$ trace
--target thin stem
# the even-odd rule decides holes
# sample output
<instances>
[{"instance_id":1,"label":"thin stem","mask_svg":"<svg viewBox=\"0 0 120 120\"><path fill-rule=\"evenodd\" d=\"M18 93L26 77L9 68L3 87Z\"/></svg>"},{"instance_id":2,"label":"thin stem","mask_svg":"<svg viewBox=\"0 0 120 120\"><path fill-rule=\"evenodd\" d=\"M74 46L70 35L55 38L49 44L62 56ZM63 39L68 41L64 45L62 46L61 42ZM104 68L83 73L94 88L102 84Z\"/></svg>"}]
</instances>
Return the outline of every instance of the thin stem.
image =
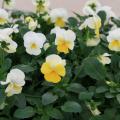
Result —
<instances>
[{"instance_id":1,"label":"thin stem","mask_svg":"<svg viewBox=\"0 0 120 120\"><path fill-rule=\"evenodd\" d=\"M0 49L0 64L1 66L4 62L5 54L4 55L4 50Z\"/></svg>"}]
</instances>

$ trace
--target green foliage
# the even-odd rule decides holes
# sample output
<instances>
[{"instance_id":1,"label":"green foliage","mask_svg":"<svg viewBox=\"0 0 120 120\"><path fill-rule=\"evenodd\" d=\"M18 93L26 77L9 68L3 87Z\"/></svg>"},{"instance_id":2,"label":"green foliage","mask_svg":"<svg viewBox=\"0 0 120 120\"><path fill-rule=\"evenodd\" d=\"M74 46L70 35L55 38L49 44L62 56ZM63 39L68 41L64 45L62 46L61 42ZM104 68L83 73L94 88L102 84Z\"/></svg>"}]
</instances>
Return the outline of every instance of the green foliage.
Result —
<instances>
[{"instance_id":1,"label":"green foliage","mask_svg":"<svg viewBox=\"0 0 120 120\"><path fill-rule=\"evenodd\" d=\"M13 68L17 68L25 72L25 78L26 82L25 87L23 87L22 93L11 97L6 97L5 90L7 86L0 85L0 120L120 120L120 52L115 52L108 50L107 35L111 28L115 25L120 26L120 19L111 18L113 25L110 23L106 23L106 14L104 11L100 11L98 14L102 20L102 26L100 30L101 37L101 41L98 46L93 47L89 47L85 44L87 40L95 37L94 31L88 27L82 30L79 30L79 26L90 16L82 16L76 13L75 12L76 17L70 17L66 25L65 29L72 29L76 34L75 48L71 50L69 54L58 53L54 42L55 40L55 35L50 33L52 28L54 28L54 25L43 20L42 15L37 15L34 13L30 13L18 11L13 11L12 14L13 19L16 19L15 24L19 24L19 33L15 34L12 34L12 39L16 41L19 45L15 54L8 54L0 48L0 81L5 81L8 72ZM51 43L50 46L46 51L42 49L41 54L37 56L28 55L25 51L25 49L23 46L23 35L29 31L28 26L19 18L22 16L32 16L42 26L34 31L44 33L47 38L47 42ZM57 84L47 83L40 71L40 68L46 57L51 54L59 54L62 58L66 59L66 76L62 78L61 82ZM110 55L111 63L107 65L103 65L98 59L98 56L106 52L112 54ZM4 26L0 26L0 28L10 27L13 23L9 23ZM98 116L98 111L100 112Z\"/></svg>"}]
</instances>

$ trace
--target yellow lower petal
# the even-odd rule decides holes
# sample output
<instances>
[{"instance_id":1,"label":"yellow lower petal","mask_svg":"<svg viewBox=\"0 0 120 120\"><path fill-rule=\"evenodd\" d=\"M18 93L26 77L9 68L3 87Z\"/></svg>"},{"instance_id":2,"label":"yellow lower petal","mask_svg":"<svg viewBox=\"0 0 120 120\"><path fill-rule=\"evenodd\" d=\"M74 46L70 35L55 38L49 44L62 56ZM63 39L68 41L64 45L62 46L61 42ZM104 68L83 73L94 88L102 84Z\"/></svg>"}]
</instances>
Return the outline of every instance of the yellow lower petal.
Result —
<instances>
[{"instance_id":1,"label":"yellow lower petal","mask_svg":"<svg viewBox=\"0 0 120 120\"><path fill-rule=\"evenodd\" d=\"M64 39L60 39L58 40L57 49L59 52L62 52L66 54L69 53L70 42L64 40Z\"/></svg>"},{"instance_id":2,"label":"yellow lower petal","mask_svg":"<svg viewBox=\"0 0 120 120\"><path fill-rule=\"evenodd\" d=\"M95 23L95 33L97 38L99 38L100 34L101 22L101 20L99 18Z\"/></svg>"},{"instance_id":3,"label":"yellow lower petal","mask_svg":"<svg viewBox=\"0 0 120 120\"><path fill-rule=\"evenodd\" d=\"M116 51L120 51L120 41L118 40L112 40L112 42L110 42L108 47L109 47L110 50Z\"/></svg>"},{"instance_id":4,"label":"yellow lower petal","mask_svg":"<svg viewBox=\"0 0 120 120\"><path fill-rule=\"evenodd\" d=\"M64 27L65 25L65 20L64 22L63 18L57 18L55 22L55 25L60 27Z\"/></svg>"},{"instance_id":5,"label":"yellow lower petal","mask_svg":"<svg viewBox=\"0 0 120 120\"><path fill-rule=\"evenodd\" d=\"M49 64L47 63L43 63L41 69L41 71L44 75L45 74L52 72L52 70Z\"/></svg>"},{"instance_id":6,"label":"yellow lower petal","mask_svg":"<svg viewBox=\"0 0 120 120\"><path fill-rule=\"evenodd\" d=\"M7 20L3 18L0 18L0 25L2 25L8 22L7 21Z\"/></svg>"},{"instance_id":7,"label":"yellow lower petal","mask_svg":"<svg viewBox=\"0 0 120 120\"><path fill-rule=\"evenodd\" d=\"M58 65L53 69L61 76L65 76L66 73L65 68L63 65L60 64Z\"/></svg>"},{"instance_id":8,"label":"yellow lower petal","mask_svg":"<svg viewBox=\"0 0 120 120\"><path fill-rule=\"evenodd\" d=\"M6 92L8 97L13 95L16 94L20 94L22 90L22 87L17 85L17 84L10 83L6 89L6 91L4 92Z\"/></svg>"},{"instance_id":9,"label":"yellow lower petal","mask_svg":"<svg viewBox=\"0 0 120 120\"><path fill-rule=\"evenodd\" d=\"M44 75L44 76L47 82L48 81L49 82L56 83L60 82L61 78L56 72L52 71L52 72Z\"/></svg>"}]
</instances>

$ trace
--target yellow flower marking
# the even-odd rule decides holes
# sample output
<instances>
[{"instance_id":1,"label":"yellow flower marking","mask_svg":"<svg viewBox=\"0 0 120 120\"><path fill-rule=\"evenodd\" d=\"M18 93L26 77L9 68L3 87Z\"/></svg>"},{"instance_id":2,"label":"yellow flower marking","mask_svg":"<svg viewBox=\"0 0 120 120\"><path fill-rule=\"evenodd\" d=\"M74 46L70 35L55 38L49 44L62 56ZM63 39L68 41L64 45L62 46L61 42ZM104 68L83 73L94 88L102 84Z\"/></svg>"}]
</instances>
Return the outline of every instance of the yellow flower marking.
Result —
<instances>
[{"instance_id":1,"label":"yellow flower marking","mask_svg":"<svg viewBox=\"0 0 120 120\"><path fill-rule=\"evenodd\" d=\"M62 19L64 18L58 17L55 22L55 25L60 27L64 27L65 25L65 21Z\"/></svg>"},{"instance_id":2,"label":"yellow flower marking","mask_svg":"<svg viewBox=\"0 0 120 120\"><path fill-rule=\"evenodd\" d=\"M17 85L18 84L12 83L10 83L7 88L8 90L7 94L8 98L10 96L12 96L12 92L10 91L14 91L16 93L21 93L22 89L22 87Z\"/></svg>"},{"instance_id":3,"label":"yellow flower marking","mask_svg":"<svg viewBox=\"0 0 120 120\"><path fill-rule=\"evenodd\" d=\"M2 25L8 22L7 21L5 18L4 18L0 18L0 25Z\"/></svg>"},{"instance_id":4,"label":"yellow flower marking","mask_svg":"<svg viewBox=\"0 0 120 120\"><path fill-rule=\"evenodd\" d=\"M49 63L45 62L45 64L44 62L41 68L41 71L44 75L44 79L45 77L46 81L54 83L56 83L60 82L61 78L62 75L62 77L65 76L66 70L65 72L65 67L63 65L59 64L55 66L51 66Z\"/></svg>"},{"instance_id":5,"label":"yellow flower marking","mask_svg":"<svg viewBox=\"0 0 120 120\"><path fill-rule=\"evenodd\" d=\"M45 6L42 4L38 4L36 7L36 12L39 12L37 13L41 12L45 12Z\"/></svg>"},{"instance_id":6,"label":"yellow flower marking","mask_svg":"<svg viewBox=\"0 0 120 120\"><path fill-rule=\"evenodd\" d=\"M69 53L69 51L70 41L65 41L65 40L61 38L58 40L57 49L59 52L64 52L65 54Z\"/></svg>"},{"instance_id":7,"label":"yellow flower marking","mask_svg":"<svg viewBox=\"0 0 120 120\"><path fill-rule=\"evenodd\" d=\"M33 22L34 21L32 17L28 16L30 17L26 17L25 20L26 23Z\"/></svg>"},{"instance_id":8,"label":"yellow flower marking","mask_svg":"<svg viewBox=\"0 0 120 120\"><path fill-rule=\"evenodd\" d=\"M110 42L108 47L109 47L110 50L119 51L120 51L120 40L112 40L112 42Z\"/></svg>"},{"instance_id":9,"label":"yellow flower marking","mask_svg":"<svg viewBox=\"0 0 120 120\"><path fill-rule=\"evenodd\" d=\"M95 33L97 38L99 38L100 34L101 21L102 20L97 20L97 22L95 22Z\"/></svg>"},{"instance_id":10,"label":"yellow flower marking","mask_svg":"<svg viewBox=\"0 0 120 120\"><path fill-rule=\"evenodd\" d=\"M34 43L31 44L31 49L36 49L37 47L38 46Z\"/></svg>"}]
</instances>

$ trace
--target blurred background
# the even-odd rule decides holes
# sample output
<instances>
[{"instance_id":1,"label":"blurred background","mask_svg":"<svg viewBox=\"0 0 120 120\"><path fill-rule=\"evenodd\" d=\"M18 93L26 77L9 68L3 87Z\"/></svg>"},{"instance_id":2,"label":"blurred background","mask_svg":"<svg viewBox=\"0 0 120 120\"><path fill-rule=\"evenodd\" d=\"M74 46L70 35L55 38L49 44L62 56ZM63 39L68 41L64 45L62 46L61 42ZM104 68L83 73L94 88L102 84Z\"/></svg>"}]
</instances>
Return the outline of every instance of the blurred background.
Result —
<instances>
[{"instance_id":1,"label":"blurred background","mask_svg":"<svg viewBox=\"0 0 120 120\"><path fill-rule=\"evenodd\" d=\"M82 13L82 9L84 5L87 0L50 0L51 4L51 8L63 7L67 9L68 9L68 10L71 15L72 11L75 11L79 13ZM16 0L16 7L14 8L21 10L26 10L31 11L31 10L33 11L34 10L34 6L33 6L31 1L33 0ZM111 6L113 10L119 17L120 15L120 9L119 4L120 6L120 0L98 0L102 3L100 4ZM0 0L0 6L2 6L2 0Z\"/></svg>"}]
</instances>

